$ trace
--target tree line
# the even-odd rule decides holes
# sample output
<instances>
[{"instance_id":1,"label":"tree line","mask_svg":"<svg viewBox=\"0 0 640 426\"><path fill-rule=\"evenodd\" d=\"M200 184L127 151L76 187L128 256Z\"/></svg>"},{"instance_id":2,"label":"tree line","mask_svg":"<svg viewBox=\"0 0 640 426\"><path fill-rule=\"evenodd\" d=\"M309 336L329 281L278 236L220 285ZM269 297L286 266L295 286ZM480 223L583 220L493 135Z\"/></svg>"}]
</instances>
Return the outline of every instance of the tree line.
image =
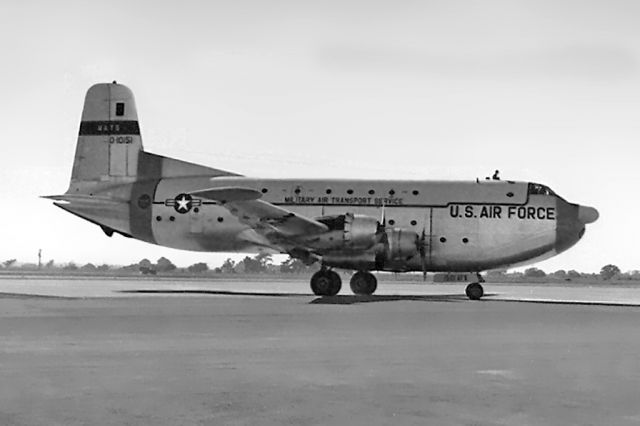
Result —
<instances>
[{"instance_id":1,"label":"tree line","mask_svg":"<svg viewBox=\"0 0 640 426\"><path fill-rule=\"evenodd\" d=\"M260 253L252 257L247 256L238 261L228 258L219 266L212 268L205 262L198 262L184 268L178 267L166 257L162 257L153 262L145 258L136 263L124 266L117 266L105 264L96 265L89 263L82 265L71 262L60 264L50 260L39 267L35 264L30 263L18 264L17 259L10 259L0 262L0 270L17 270L30 271L39 270L106 274L111 272L138 273L145 275L170 274L180 273L185 274L232 274L245 273L249 274L272 273L312 273L319 269L319 264L307 265L300 260L290 257L279 264L274 264L271 254ZM584 279L597 279L606 281L615 280L627 280L640 281L640 270L622 272L619 267L613 264L607 264L602 267L599 273L585 273L574 270L567 271L562 269L548 273L536 267L530 267L521 272L509 272L505 269L493 270L486 273L488 279L503 280L549 279L569 281Z\"/></svg>"},{"instance_id":2,"label":"tree line","mask_svg":"<svg viewBox=\"0 0 640 426\"><path fill-rule=\"evenodd\" d=\"M9 270L36 271L107 274L111 272L116 273L138 273L144 275L173 274L229 274L246 273L250 274L267 273L303 273L317 270L320 266L314 265L306 265L300 259L289 258L279 264L273 264L272 254L260 253L252 257L248 256L239 261L228 258L218 267L210 268L206 262L198 262L184 268L178 267L166 257L162 257L153 262L145 258L136 263L123 266L104 264L96 265L92 263L81 265L74 262L59 264L51 260L40 266L32 263L18 264L15 258L0 263L0 269Z\"/></svg>"}]
</instances>

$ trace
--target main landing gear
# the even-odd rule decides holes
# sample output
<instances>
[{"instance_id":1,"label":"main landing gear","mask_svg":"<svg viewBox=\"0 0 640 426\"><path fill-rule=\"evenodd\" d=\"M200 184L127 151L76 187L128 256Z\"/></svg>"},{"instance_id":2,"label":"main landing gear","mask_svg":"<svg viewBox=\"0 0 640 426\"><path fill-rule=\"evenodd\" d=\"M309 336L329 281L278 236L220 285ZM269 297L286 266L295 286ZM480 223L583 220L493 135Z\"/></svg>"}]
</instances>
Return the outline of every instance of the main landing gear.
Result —
<instances>
[{"instance_id":1,"label":"main landing gear","mask_svg":"<svg viewBox=\"0 0 640 426\"><path fill-rule=\"evenodd\" d=\"M314 294L320 296L334 296L339 293L342 284L340 276L335 272L324 268L312 275L311 280L311 287ZM370 295L374 293L377 287L377 280L375 276L369 272L365 271L359 271L354 274L350 281L350 287L354 294L359 295Z\"/></svg>"},{"instance_id":2,"label":"main landing gear","mask_svg":"<svg viewBox=\"0 0 640 426\"><path fill-rule=\"evenodd\" d=\"M375 276L369 272L365 271L357 271L352 277L350 281L350 287L354 294L359 295L370 295L374 293L377 287L377 280Z\"/></svg>"},{"instance_id":3,"label":"main landing gear","mask_svg":"<svg viewBox=\"0 0 640 426\"><path fill-rule=\"evenodd\" d=\"M311 287L314 294L320 296L334 296L339 293L342 283L340 276L335 272L324 268L312 275L311 280Z\"/></svg>"}]
</instances>

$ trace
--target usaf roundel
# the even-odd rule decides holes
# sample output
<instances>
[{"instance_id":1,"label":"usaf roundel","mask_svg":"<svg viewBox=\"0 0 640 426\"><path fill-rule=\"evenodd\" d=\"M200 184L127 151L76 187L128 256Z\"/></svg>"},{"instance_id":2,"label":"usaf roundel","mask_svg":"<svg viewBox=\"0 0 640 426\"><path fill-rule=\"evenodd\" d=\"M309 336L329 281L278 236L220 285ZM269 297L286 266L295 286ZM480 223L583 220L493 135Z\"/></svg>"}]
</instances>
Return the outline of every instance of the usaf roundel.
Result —
<instances>
[{"instance_id":1,"label":"usaf roundel","mask_svg":"<svg viewBox=\"0 0 640 426\"><path fill-rule=\"evenodd\" d=\"M191 195L182 193L175 197L174 209L179 213L183 214L189 212L193 206L193 199Z\"/></svg>"}]
</instances>

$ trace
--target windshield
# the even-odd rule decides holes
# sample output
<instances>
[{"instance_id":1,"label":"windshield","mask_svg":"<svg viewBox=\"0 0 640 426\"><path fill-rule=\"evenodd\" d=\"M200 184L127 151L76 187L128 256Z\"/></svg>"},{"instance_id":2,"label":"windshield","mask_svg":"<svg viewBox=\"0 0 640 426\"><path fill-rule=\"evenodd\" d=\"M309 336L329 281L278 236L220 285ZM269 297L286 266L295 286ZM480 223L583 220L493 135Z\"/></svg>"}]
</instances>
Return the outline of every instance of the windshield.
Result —
<instances>
[{"instance_id":1,"label":"windshield","mask_svg":"<svg viewBox=\"0 0 640 426\"><path fill-rule=\"evenodd\" d=\"M529 183L528 189L528 193L531 195L556 195L550 188L544 185L535 183Z\"/></svg>"}]
</instances>

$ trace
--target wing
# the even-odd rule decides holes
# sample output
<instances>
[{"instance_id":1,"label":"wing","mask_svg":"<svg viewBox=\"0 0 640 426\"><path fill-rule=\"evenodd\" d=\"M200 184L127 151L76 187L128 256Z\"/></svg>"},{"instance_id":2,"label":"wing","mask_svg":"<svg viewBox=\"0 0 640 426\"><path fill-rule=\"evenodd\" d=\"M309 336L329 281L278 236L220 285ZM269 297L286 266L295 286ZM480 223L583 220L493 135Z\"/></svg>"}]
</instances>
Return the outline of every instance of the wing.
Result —
<instances>
[{"instance_id":1,"label":"wing","mask_svg":"<svg viewBox=\"0 0 640 426\"><path fill-rule=\"evenodd\" d=\"M191 192L190 195L219 202L243 223L249 226L268 240L272 245L280 248L284 251L291 252L295 250L307 250L300 242L299 238L325 233L330 229L325 224L282 208L260 199L262 195L259 191L250 188L236 187L219 187Z\"/></svg>"}]
</instances>

